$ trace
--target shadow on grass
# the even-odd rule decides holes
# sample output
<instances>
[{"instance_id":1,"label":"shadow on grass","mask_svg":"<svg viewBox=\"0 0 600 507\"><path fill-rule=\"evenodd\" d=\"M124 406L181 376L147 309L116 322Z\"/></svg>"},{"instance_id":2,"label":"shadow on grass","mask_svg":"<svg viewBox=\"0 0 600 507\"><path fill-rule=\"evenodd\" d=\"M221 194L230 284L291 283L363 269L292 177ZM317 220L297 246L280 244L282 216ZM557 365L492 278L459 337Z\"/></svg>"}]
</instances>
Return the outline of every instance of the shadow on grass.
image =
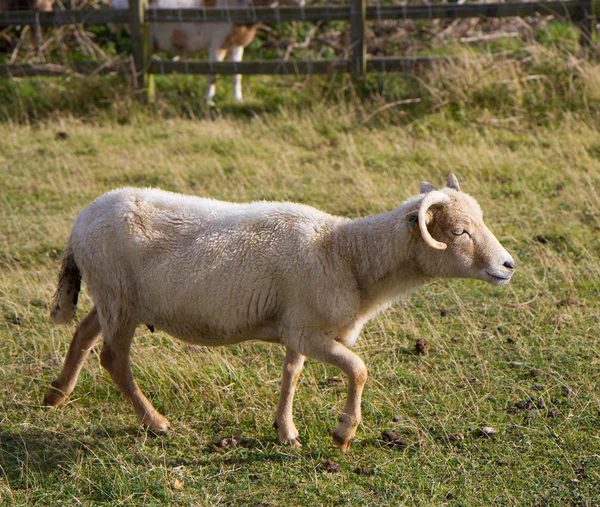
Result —
<instances>
[{"instance_id":1,"label":"shadow on grass","mask_svg":"<svg viewBox=\"0 0 600 507\"><path fill-rule=\"evenodd\" d=\"M76 430L68 430L64 432L34 428L17 428L13 430L0 430L0 472L15 488L24 483L30 483L33 475L44 479L71 467L81 461L82 456L88 455L97 459L113 459L115 454L128 454L127 460L134 464L147 466L148 462L156 461L156 466L165 466L169 468L183 466L205 466L220 462L224 464L247 464L267 460L276 463L282 463L300 458L298 453L291 448L277 444L274 437L246 438L239 444L224 448L218 448L218 441L198 446L196 452L190 453L186 446L186 457L182 456L181 443L176 433L157 435L138 427L121 427L107 428L99 426L86 431ZM167 456L171 446L173 457L153 457L149 454L137 451L128 453L133 444L149 442L164 446Z\"/></svg>"}]
</instances>

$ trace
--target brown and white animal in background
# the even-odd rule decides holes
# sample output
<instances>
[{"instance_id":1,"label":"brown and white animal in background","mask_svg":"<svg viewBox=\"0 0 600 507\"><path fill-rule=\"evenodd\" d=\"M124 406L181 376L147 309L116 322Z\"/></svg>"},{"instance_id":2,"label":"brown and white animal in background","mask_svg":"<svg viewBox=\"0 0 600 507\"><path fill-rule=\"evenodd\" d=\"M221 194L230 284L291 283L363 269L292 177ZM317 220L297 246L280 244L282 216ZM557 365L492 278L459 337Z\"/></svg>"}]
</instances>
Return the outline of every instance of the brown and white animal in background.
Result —
<instances>
[{"instance_id":1,"label":"brown and white animal in background","mask_svg":"<svg viewBox=\"0 0 600 507\"><path fill-rule=\"evenodd\" d=\"M252 42L261 23L240 24L231 23L174 22L172 23L151 23L151 30L155 49L173 56L177 55L186 57L207 49L209 61L218 62L223 61L228 51L232 62L242 62L244 48ZM176 9L227 8L266 7L282 5L304 6L304 0L169 0L149 0L149 6L153 9ZM242 74L234 74L233 79L233 88L234 98L238 101L243 101L242 88ZM212 102L216 91L216 76L210 74L205 97L208 102ZM129 7L128 0L112 0L111 8L118 9L124 9Z\"/></svg>"},{"instance_id":2,"label":"brown and white animal in background","mask_svg":"<svg viewBox=\"0 0 600 507\"><path fill-rule=\"evenodd\" d=\"M300 445L292 416L292 398L306 356L339 367L348 377L348 398L332 437L341 450L346 452L361 420L360 398L368 373L363 361L351 350L365 322L397 299L437 278L474 278L496 285L506 285L513 275L514 261L484 224L481 210L475 199L460 191L457 179L451 173L447 187L437 191L430 183L421 183L421 194L411 198L392 211L354 220L330 215L305 205L273 202L236 204L149 189L123 188L102 195L76 217L65 254L51 314L54 323L68 322L73 316L82 277L95 306L77 327L62 372L44 398L47 405L59 405L74 389L83 361L103 333L101 360L123 394L130 400L141 422L156 432L168 429L168 422L143 395L131 374L129 352L135 329L140 323L166 332L190 343L217 346L257 339L285 345L286 349L280 398L275 421L280 442Z\"/></svg>"}]
</instances>

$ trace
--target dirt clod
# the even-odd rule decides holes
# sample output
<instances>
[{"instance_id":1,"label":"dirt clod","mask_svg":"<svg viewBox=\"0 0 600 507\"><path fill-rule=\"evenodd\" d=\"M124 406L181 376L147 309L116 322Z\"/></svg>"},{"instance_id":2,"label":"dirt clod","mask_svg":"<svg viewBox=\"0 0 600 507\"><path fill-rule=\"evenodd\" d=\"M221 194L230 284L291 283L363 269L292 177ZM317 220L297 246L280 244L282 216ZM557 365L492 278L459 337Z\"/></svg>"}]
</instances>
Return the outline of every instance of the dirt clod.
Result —
<instances>
[{"instance_id":1,"label":"dirt clod","mask_svg":"<svg viewBox=\"0 0 600 507\"><path fill-rule=\"evenodd\" d=\"M558 417L559 413L559 411L557 408L553 408L549 410L547 415L549 416L547 417L551 417L553 418Z\"/></svg>"},{"instance_id":2,"label":"dirt clod","mask_svg":"<svg viewBox=\"0 0 600 507\"><path fill-rule=\"evenodd\" d=\"M341 469L341 465L337 463L330 460L326 460L324 463L323 468L326 472L331 473L339 471Z\"/></svg>"},{"instance_id":3,"label":"dirt clod","mask_svg":"<svg viewBox=\"0 0 600 507\"><path fill-rule=\"evenodd\" d=\"M583 306L582 302L579 300L575 298L570 298L570 297L562 300L557 303L557 307L576 306L574 307Z\"/></svg>"},{"instance_id":4,"label":"dirt clod","mask_svg":"<svg viewBox=\"0 0 600 507\"><path fill-rule=\"evenodd\" d=\"M226 437L222 438L217 442L213 445L217 448L222 449L233 447L236 447L245 443L245 439L240 436L234 436L230 437Z\"/></svg>"},{"instance_id":5,"label":"dirt clod","mask_svg":"<svg viewBox=\"0 0 600 507\"><path fill-rule=\"evenodd\" d=\"M390 445L395 446L406 446L407 442L405 438L400 434L396 432L389 430L383 430L382 433L382 437L384 441Z\"/></svg>"},{"instance_id":6,"label":"dirt clod","mask_svg":"<svg viewBox=\"0 0 600 507\"><path fill-rule=\"evenodd\" d=\"M428 341L424 338L421 338L416 341L415 348L416 355L417 354L427 354L430 350L430 346Z\"/></svg>"},{"instance_id":7,"label":"dirt clod","mask_svg":"<svg viewBox=\"0 0 600 507\"><path fill-rule=\"evenodd\" d=\"M543 375L544 372L541 370L537 369L533 369L530 371L530 375L533 377L537 377Z\"/></svg>"},{"instance_id":8,"label":"dirt clod","mask_svg":"<svg viewBox=\"0 0 600 507\"><path fill-rule=\"evenodd\" d=\"M515 403L515 407L520 410L530 410L534 407L533 406L531 402L526 400L520 400Z\"/></svg>"},{"instance_id":9,"label":"dirt clod","mask_svg":"<svg viewBox=\"0 0 600 507\"><path fill-rule=\"evenodd\" d=\"M546 407L546 405L543 399L541 399L537 402L536 407L539 409L545 409Z\"/></svg>"}]
</instances>

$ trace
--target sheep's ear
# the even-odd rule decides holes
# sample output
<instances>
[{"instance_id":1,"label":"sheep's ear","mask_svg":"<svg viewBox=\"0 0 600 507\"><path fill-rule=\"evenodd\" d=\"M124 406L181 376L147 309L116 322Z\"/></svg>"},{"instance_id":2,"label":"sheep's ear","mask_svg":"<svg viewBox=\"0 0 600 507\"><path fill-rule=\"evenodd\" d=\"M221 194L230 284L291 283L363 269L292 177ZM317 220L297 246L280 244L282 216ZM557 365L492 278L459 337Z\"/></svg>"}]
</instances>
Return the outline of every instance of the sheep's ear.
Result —
<instances>
[{"instance_id":1,"label":"sheep's ear","mask_svg":"<svg viewBox=\"0 0 600 507\"><path fill-rule=\"evenodd\" d=\"M428 182L421 182L419 186L420 193L422 194L426 194L432 191L438 190L436 188L433 184L432 184Z\"/></svg>"},{"instance_id":2,"label":"sheep's ear","mask_svg":"<svg viewBox=\"0 0 600 507\"><path fill-rule=\"evenodd\" d=\"M448 179L447 183L447 187L453 189L457 191L460 191L460 189L458 181L456 177L453 173L450 173Z\"/></svg>"}]
</instances>

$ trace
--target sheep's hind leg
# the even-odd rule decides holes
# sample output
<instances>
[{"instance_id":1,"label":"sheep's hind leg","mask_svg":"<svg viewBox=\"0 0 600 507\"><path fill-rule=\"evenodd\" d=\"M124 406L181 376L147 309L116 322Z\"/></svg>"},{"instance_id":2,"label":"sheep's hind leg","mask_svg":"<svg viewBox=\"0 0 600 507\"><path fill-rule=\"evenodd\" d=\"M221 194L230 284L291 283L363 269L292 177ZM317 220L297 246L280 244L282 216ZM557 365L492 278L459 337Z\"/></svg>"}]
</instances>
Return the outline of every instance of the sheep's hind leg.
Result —
<instances>
[{"instance_id":1,"label":"sheep's hind leg","mask_svg":"<svg viewBox=\"0 0 600 507\"><path fill-rule=\"evenodd\" d=\"M279 442L289 444L298 447L302 446L298 438L299 434L294 424L292 410L294 392L306 357L290 349L287 349L284 362L280 397L274 426L277 427Z\"/></svg>"},{"instance_id":2,"label":"sheep's hind leg","mask_svg":"<svg viewBox=\"0 0 600 507\"><path fill-rule=\"evenodd\" d=\"M130 349L136 325L135 323L127 322L120 325L114 331L105 333L105 342L101 352L101 364L110 374L120 391L131 403L141 423L149 429L158 433L166 431L169 426L168 420L157 411L143 394L133 377L130 365Z\"/></svg>"},{"instance_id":3,"label":"sheep's hind leg","mask_svg":"<svg viewBox=\"0 0 600 507\"><path fill-rule=\"evenodd\" d=\"M363 388L368 376L366 367L361 359L354 353L337 341L332 340L324 342L321 336L313 345L308 339L304 345L303 353L309 357L313 358L340 368L348 376L348 387L347 400L344 408L338 419L338 424L332 435L333 439L340 450L345 453L349 448L352 440L361 421L361 400Z\"/></svg>"},{"instance_id":4,"label":"sheep's hind leg","mask_svg":"<svg viewBox=\"0 0 600 507\"><path fill-rule=\"evenodd\" d=\"M51 385L51 387L46 393L43 401L44 405L55 406L62 404L72 392L75 387L84 362L92 348L95 346L98 341L101 330L96 306L90 312L79 324L75 332L65 359L64 365L60 375Z\"/></svg>"},{"instance_id":5,"label":"sheep's hind leg","mask_svg":"<svg viewBox=\"0 0 600 507\"><path fill-rule=\"evenodd\" d=\"M210 105L214 105L214 98L216 91L216 83L218 75L213 74L209 74L207 80L208 80L207 87L205 95L206 102ZM223 49L214 46L209 49L209 61L214 62L219 62L223 61L226 55L227 51Z\"/></svg>"}]
</instances>

